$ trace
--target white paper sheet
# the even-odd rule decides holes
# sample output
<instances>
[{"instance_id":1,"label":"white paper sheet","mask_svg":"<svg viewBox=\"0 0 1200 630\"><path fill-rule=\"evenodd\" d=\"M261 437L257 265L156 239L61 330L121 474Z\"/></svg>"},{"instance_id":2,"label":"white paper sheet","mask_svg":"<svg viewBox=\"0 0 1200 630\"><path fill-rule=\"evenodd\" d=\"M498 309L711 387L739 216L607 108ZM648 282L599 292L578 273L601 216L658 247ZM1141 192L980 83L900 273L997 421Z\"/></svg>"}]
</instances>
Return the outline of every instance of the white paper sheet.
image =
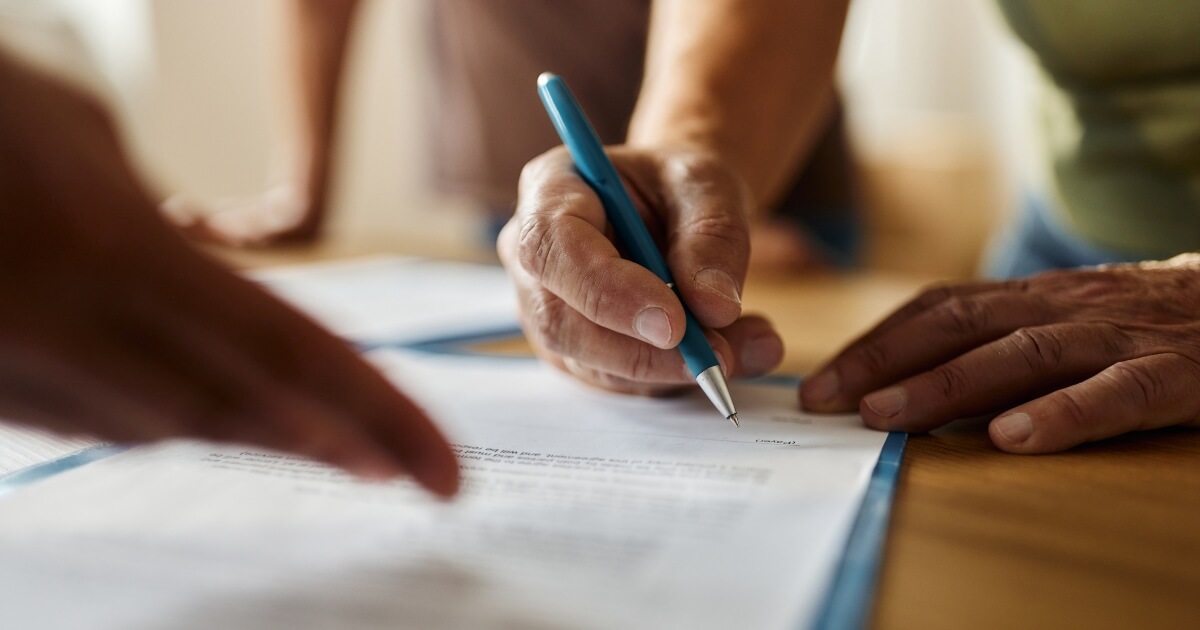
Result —
<instances>
[{"instance_id":1,"label":"white paper sheet","mask_svg":"<svg viewBox=\"0 0 1200 630\"><path fill-rule=\"evenodd\" d=\"M0 476L20 470L27 467L62 457L99 443L95 440L90 438L58 436L49 432L6 423L0 420Z\"/></svg>"},{"instance_id":2,"label":"white paper sheet","mask_svg":"<svg viewBox=\"0 0 1200 630\"><path fill-rule=\"evenodd\" d=\"M429 498L407 482L367 485L312 462L248 448L175 443L133 450L13 492L0 505L0 628L64 628L756 628L795 628L811 620L827 586L886 434L864 430L855 416L808 416L797 411L794 387L735 385L743 428L732 428L698 393L667 401L617 396L584 387L530 360L407 354L389 351L373 357L438 419L457 446L466 482L460 498L448 504Z\"/></svg>"},{"instance_id":3,"label":"white paper sheet","mask_svg":"<svg viewBox=\"0 0 1200 630\"><path fill-rule=\"evenodd\" d=\"M251 276L341 336L357 341L404 343L517 326L514 293L503 270L496 266L401 257L377 257L255 271Z\"/></svg>"}]
</instances>

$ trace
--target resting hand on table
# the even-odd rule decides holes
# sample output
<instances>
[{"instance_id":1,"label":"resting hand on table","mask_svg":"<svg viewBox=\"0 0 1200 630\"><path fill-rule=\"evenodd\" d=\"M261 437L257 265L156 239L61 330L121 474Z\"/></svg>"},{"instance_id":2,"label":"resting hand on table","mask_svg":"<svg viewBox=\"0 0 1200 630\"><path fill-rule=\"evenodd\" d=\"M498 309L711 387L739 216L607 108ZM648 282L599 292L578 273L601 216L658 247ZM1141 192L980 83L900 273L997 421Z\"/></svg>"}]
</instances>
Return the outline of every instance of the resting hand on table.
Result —
<instances>
[{"instance_id":1,"label":"resting hand on table","mask_svg":"<svg viewBox=\"0 0 1200 630\"><path fill-rule=\"evenodd\" d=\"M972 284L928 290L846 349L801 387L803 407L817 411L860 411L867 425L880 429L918 432L930 430L958 418L997 413L988 430L998 448L1015 453L1048 453L1132 431L1181 424L1200 424L1200 255L1192 254L1161 262L1049 273L1018 281Z\"/></svg>"},{"instance_id":2,"label":"resting hand on table","mask_svg":"<svg viewBox=\"0 0 1200 630\"><path fill-rule=\"evenodd\" d=\"M543 359L585 381L608 389L643 394L663 393L694 382L675 346L681 341L685 326L683 307L675 293L648 270L620 256L598 198L575 171L569 154L561 146L532 161L522 173L516 212L500 234L497 251L517 289L521 324L535 352ZM747 196L738 178L715 160L700 153L639 150L617 147L608 153L662 250L681 295L704 328L728 375L733 377L766 373L782 360L782 342L772 327L763 317L742 316L740 299L749 253Z\"/></svg>"},{"instance_id":3,"label":"resting hand on table","mask_svg":"<svg viewBox=\"0 0 1200 630\"><path fill-rule=\"evenodd\" d=\"M388 477L405 473L441 495L454 493L458 472L453 453L427 416L344 343L248 281L237 277L193 250L157 216L154 205L127 162L106 111L94 100L0 56L0 197L0 413L0 417L61 432L87 434L127 443L185 436L260 445L310 456L369 477Z\"/></svg>"},{"instance_id":4,"label":"resting hand on table","mask_svg":"<svg viewBox=\"0 0 1200 630\"><path fill-rule=\"evenodd\" d=\"M228 198L207 202L190 195L175 195L162 204L161 210L165 217L187 234L198 241L237 246L261 246L285 243L310 243L318 238L324 213L310 200L324 197L319 193L303 193L303 187L291 185L278 185L259 195Z\"/></svg>"}]
</instances>

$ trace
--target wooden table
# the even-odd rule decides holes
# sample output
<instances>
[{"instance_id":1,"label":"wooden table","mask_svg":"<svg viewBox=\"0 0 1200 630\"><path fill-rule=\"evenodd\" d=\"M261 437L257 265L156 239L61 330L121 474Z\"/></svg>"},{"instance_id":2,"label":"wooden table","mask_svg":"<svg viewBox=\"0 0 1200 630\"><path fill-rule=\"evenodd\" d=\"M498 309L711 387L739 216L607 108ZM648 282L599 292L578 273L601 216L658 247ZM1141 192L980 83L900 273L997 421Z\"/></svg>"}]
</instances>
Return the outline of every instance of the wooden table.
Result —
<instances>
[{"instance_id":1,"label":"wooden table","mask_svg":"<svg viewBox=\"0 0 1200 630\"><path fill-rule=\"evenodd\" d=\"M1047 456L1004 455L989 444L983 421L965 421L909 440L872 621L878 628L1106 628L1200 627L1200 431L1168 429L1132 435ZM776 322L788 345L782 371L798 373L808 372L930 280L920 277L861 274L807 279L752 277L744 294L747 310L765 313ZM258 266L371 253L447 254L420 243L360 240L351 246L337 241L317 247L259 253L232 253L226 256L241 266ZM457 257L488 259L487 253L451 252Z\"/></svg>"}]
</instances>

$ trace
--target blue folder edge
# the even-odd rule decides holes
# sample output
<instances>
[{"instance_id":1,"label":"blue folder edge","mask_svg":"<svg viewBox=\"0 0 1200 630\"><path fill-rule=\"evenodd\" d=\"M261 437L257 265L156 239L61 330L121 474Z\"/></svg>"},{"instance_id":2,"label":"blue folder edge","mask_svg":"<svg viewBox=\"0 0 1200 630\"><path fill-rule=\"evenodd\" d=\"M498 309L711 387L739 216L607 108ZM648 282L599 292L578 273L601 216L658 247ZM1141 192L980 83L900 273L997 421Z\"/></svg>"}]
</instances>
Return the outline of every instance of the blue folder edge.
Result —
<instances>
[{"instance_id":1,"label":"blue folder edge","mask_svg":"<svg viewBox=\"0 0 1200 630\"><path fill-rule=\"evenodd\" d=\"M908 435L893 431L886 439L868 484L868 488L847 541L823 605L812 627L819 630L855 630L866 627L869 620L880 569L892 506ZM80 467L126 450L125 445L99 444L65 456L0 476L0 497L17 489L62 472ZM471 344L497 340L519 334L519 330L507 328L413 343L396 344L383 341L360 342L355 345L362 353L391 346L435 354L476 354L466 348ZM755 380L776 385L796 385L800 380L792 376L774 375Z\"/></svg>"},{"instance_id":2,"label":"blue folder edge","mask_svg":"<svg viewBox=\"0 0 1200 630\"><path fill-rule=\"evenodd\" d=\"M827 596L813 627L820 630L847 630L865 628L869 622L880 570L892 507L908 435L901 432L891 432L886 439L868 484L868 488L846 544Z\"/></svg>"},{"instance_id":3,"label":"blue folder edge","mask_svg":"<svg viewBox=\"0 0 1200 630\"><path fill-rule=\"evenodd\" d=\"M17 489L65 471L80 467L126 450L129 447L106 443L94 445L64 456L44 462L0 476L0 497Z\"/></svg>"}]
</instances>

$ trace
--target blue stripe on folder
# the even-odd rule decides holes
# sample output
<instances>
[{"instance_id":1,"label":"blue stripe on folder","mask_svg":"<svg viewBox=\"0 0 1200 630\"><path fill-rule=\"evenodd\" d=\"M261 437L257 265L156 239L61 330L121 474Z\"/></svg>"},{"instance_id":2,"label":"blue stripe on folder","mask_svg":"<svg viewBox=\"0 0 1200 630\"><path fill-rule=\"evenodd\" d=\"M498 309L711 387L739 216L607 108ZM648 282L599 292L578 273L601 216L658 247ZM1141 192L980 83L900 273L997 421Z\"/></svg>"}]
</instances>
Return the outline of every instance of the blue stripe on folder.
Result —
<instances>
[{"instance_id":1,"label":"blue stripe on folder","mask_svg":"<svg viewBox=\"0 0 1200 630\"><path fill-rule=\"evenodd\" d=\"M893 432L888 435L870 480L866 494L851 532L824 605L813 627L820 630L855 630L866 627L869 620L880 568L892 505L899 476L900 466L908 437L907 433Z\"/></svg>"},{"instance_id":2,"label":"blue stripe on folder","mask_svg":"<svg viewBox=\"0 0 1200 630\"><path fill-rule=\"evenodd\" d=\"M364 353L385 348L400 348L438 354L478 355L467 347L473 344L516 338L522 334L520 327L506 326L501 328L415 342L368 341L356 342L355 346L359 351ZM529 355L513 355L523 358Z\"/></svg>"},{"instance_id":3,"label":"blue stripe on folder","mask_svg":"<svg viewBox=\"0 0 1200 630\"><path fill-rule=\"evenodd\" d=\"M64 456L0 476L0 497L22 487L64 471L70 470L121 452L129 447L105 443L94 445Z\"/></svg>"}]
</instances>

